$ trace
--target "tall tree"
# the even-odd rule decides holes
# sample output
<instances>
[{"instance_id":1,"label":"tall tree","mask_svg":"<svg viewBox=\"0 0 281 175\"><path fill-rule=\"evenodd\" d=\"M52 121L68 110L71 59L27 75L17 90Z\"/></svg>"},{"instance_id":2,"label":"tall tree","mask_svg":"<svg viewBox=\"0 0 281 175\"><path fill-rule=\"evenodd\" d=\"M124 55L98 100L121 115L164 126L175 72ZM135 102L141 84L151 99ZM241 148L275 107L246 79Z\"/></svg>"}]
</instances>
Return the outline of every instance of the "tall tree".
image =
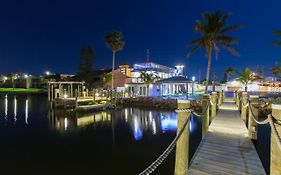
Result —
<instances>
[{"instance_id":1,"label":"tall tree","mask_svg":"<svg viewBox=\"0 0 281 175\"><path fill-rule=\"evenodd\" d=\"M278 37L281 37L281 30L277 30L273 31L273 34ZM281 40L279 41L273 41L272 44L277 46L281 46Z\"/></svg>"},{"instance_id":2,"label":"tall tree","mask_svg":"<svg viewBox=\"0 0 281 175\"><path fill-rule=\"evenodd\" d=\"M150 74L145 72L141 72L140 77L143 82L147 85L147 89L146 87L147 91L147 97L149 94L149 85L153 83L158 77L153 74Z\"/></svg>"},{"instance_id":3,"label":"tall tree","mask_svg":"<svg viewBox=\"0 0 281 175\"><path fill-rule=\"evenodd\" d=\"M226 80L226 82L229 81L230 76L233 74L234 69L233 68L229 66L229 68L228 66L225 70Z\"/></svg>"},{"instance_id":4,"label":"tall tree","mask_svg":"<svg viewBox=\"0 0 281 175\"><path fill-rule=\"evenodd\" d=\"M16 73L11 73L9 74L8 75L8 76L11 80L12 81L13 91L15 88L15 81L18 77L18 74Z\"/></svg>"},{"instance_id":5,"label":"tall tree","mask_svg":"<svg viewBox=\"0 0 281 175\"><path fill-rule=\"evenodd\" d=\"M277 62L276 62L274 67L270 68L270 72L273 76L274 77L274 81L276 81L276 77L280 75L281 75L281 64Z\"/></svg>"},{"instance_id":6,"label":"tall tree","mask_svg":"<svg viewBox=\"0 0 281 175\"><path fill-rule=\"evenodd\" d=\"M102 76L103 85L106 86L107 89L109 83L111 83L112 79L112 74L110 73L103 73Z\"/></svg>"},{"instance_id":7,"label":"tall tree","mask_svg":"<svg viewBox=\"0 0 281 175\"><path fill-rule=\"evenodd\" d=\"M248 68L244 68L246 69L243 71L237 72L239 71L234 71L233 73L239 76L236 80L237 80L243 84L245 85L245 92L247 92L248 88L248 84L250 83L258 80L261 79L261 78L254 73Z\"/></svg>"},{"instance_id":8,"label":"tall tree","mask_svg":"<svg viewBox=\"0 0 281 175\"><path fill-rule=\"evenodd\" d=\"M122 33L117 31L112 31L114 32L109 32L105 34L105 40L106 46L112 50L112 73L111 88L113 91L114 87L114 76L115 60L115 56L116 52L122 50L125 44Z\"/></svg>"},{"instance_id":9,"label":"tall tree","mask_svg":"<svg viewBox=\"0 0 281 175\"><path fill-rule=\"evenodd\" d=\"M227 49L231 53L236 56L240 56L236 49L231 45L238 42L236 38L227 35L227 33L236 29L240 27L238 24L230 26L226 26L227 24L227 20L230 15L229 13L223 15L220 11L216 11L215 13L203 13L202 18L204 19L200 20L197 20L194 29L197 32L202 36L190 42L191 49L188 53L188 56L190 56L196 51L200 48L204 48L207 58L208 58L208 62L206 74L205 92L207 94L210 75L212 56L214 51L217 59L218 55L218 54L221 47Z\"/></svg>"},{"instance_id":10,"label":"tall tree","mask_svg":"<svg viewBox=\"0 0 281 175\"><path fill-rule=\"evenodd\" d=\"M93 74L92 61L94 56L94 52L93 48L89 45L82 48L80 54L80 59L78 69L78 73L77 75L79 79L85 81L87 88L91 88L93 84Z\"/></svg>"}]
</instances>

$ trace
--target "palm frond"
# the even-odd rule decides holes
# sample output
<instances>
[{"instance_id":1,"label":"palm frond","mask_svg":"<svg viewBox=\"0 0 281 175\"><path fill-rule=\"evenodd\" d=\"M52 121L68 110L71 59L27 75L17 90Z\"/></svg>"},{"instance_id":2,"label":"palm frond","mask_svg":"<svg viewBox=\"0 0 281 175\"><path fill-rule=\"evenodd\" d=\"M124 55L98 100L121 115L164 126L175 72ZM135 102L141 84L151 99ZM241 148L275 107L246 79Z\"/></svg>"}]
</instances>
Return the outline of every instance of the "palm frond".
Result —
<instances>
[{"instance_id":1,"label":"palm frond","mask_svg":"<svg viewBox=\"0 0 281 175\"><path fill-rule=\"evenodd\" d=\"M236 43L239 41L235 38L230 36L222 35L218 35L220 36L217 36L216 41L218 42L227 43L231 44L229 43Z\"/></svg>"},{"instance_id":2,"label":"palm frond","mask_svg":"<svg viewBox=\"0 0 281 175\"><path fill-rule=\"evenodd\" d=\"M281 41L273 41L272 44L276 46L281 46Z\"/></svg>"},{"instance_id":3,"label":"palm frond","mask_svg":"<svg viewBox=\"0 0 281 175\"><path fill-rule=\"evenodd\" d=\"M220 33L223 33L221 34L235 30L241 27L241 25L239 24L234 24L236 25L229 26L221 29Z\"/></svg>"},{"instance_id":4,"label":"palm frond","mask_svg":"<svg viewBox=\"0 0 281 175\"><path fill-rule=\"evenodd\" d=\"M187 52L187 57L189 57L195 53L200 47L201 46L195 46L191 48L190 51Z\"/></svg>"},{"instance_id":5,"label":"palm frond","mask_svg":"<svg viewBox=\"0 0 281 175\"><path fill-rule=\"evenodd\" d=\"M240 56L239 52L232 46L229 44L221 44L223 48L227 49L232 55L236 56Z\"/></svg>"},{"instance_id":6,"label":"palm frond","mask_svg":"<svg viewBox=\"0 0 281 175\"><path fill-rule=\"evenodd\" d=\"M281 30L275 30L273 31L274 35L279 36L281 36Z\"/></svg>"}]
</instances>

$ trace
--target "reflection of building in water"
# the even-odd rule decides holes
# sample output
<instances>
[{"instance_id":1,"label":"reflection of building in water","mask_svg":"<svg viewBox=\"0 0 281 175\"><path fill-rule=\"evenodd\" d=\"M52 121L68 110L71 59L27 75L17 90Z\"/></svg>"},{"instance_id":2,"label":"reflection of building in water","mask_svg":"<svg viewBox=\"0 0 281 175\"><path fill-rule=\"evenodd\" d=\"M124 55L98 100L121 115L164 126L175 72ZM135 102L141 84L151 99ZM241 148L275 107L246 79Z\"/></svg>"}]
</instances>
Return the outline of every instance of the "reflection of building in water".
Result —
<instances>
[{"instance_id":1,"label":"reflection of building in water","mask_svg":"<svg viewBox=\"0 0 281 175\"><path fill-rule=\"evenodd\" d=\"M18 121L17 120L17 99L15 95L14 100L14 122Z\"/></svg>"},{"instance_id":2,"label":"reflection of building in water","mask_svg":"<svg viewBox=\"0 0 281 175\"><path fill-rule=\"evenodd\" d=\"M49 120L51 124L51 126L60 131L74 131L80 127L87 126L89 125L98 123L111 121L111 114L108 112L101 112L82 114L72 112L62 111L58 111L50 110L49 113Z\"/></svg>"},{"instance_id":3,"label":"reflection of building in water","mask_svg":"<svg viewBox=\"0 0 281 175\"><path fill-rule=\"evenodd\" d=\"M28 117L29 107L29 103L28 99L26 99L25 104L25 123L28 124Z\"/></svg>"},{"instance_id":4,"label":"reflection of building in water","mask_svg":"<svg viewBox=\"0 0 281 175\"><path fill-rule=\"evenodd\" d=\"M141 140L143 136L143 132L145 131L150 132L155 135L156 134L163 132L170 131L176 131L177 127L177 118L176 113L170 112L164 113L166 112L158 112L156 111L152 112L152 111L135 108L126 108L125 111L125 121L129 123L132 129L135 140Z\"/></svg>"}]
</instances>

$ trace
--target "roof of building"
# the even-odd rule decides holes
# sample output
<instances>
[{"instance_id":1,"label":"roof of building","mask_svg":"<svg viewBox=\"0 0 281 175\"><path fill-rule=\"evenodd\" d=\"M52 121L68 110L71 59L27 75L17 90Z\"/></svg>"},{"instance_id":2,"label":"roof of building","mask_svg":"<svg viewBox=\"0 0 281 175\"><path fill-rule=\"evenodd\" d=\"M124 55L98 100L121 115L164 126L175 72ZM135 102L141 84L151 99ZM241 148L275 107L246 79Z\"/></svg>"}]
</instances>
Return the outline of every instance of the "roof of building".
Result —
<instances>
[{"instance_id":1,"label":"roof of building","mask_svg":"<svg viewBox=\"0 0 281 175\"><path fill-rule=\"evenodd\" d=\"M174 73L176 69L175 68L162 65L152 62L145 62L143 63L138 63L133 65L134 71L157 71L161 72Z\"/></svg>"},{"instance_id":2,"label":"roof of building","mask_svg":"<svg viewBox=\"0 0 281 175\"><path fill-rule=\"evenodd\" d=\"M185 83L192 82L190 80L182 76L175 76L177 77L172 77L165 79L163 79L156 82L158 83Z\"/></svg>"}]
</instances>

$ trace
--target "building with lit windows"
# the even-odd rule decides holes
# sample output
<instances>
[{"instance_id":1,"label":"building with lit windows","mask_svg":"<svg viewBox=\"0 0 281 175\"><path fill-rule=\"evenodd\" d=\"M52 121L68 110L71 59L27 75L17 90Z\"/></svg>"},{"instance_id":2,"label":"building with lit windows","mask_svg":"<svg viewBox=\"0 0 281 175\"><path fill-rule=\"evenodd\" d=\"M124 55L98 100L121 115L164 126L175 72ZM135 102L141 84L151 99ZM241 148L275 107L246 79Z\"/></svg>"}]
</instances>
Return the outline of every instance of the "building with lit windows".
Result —
<instances>
[{"instance_id":1,"label":"building with lit windows","mask_svg":"<svg viewBox=\"0 0 281 175\"><path fill-rule=\"evenodd\" d=\"M131 97L138 96L155 96L182 95L188 93L188 83L189 81L185 78L183 74L183 70L184 66L183 65L179 65L174 68L162 65L152 62L146 62L133 65L133 69L131 73L131 77L126 79L125 84L125 89L127 96ZM145 72L146 73L151 74L155 77L153 84L145 84L141 78L141 72Z\"/></svg>"}]
</instances>

